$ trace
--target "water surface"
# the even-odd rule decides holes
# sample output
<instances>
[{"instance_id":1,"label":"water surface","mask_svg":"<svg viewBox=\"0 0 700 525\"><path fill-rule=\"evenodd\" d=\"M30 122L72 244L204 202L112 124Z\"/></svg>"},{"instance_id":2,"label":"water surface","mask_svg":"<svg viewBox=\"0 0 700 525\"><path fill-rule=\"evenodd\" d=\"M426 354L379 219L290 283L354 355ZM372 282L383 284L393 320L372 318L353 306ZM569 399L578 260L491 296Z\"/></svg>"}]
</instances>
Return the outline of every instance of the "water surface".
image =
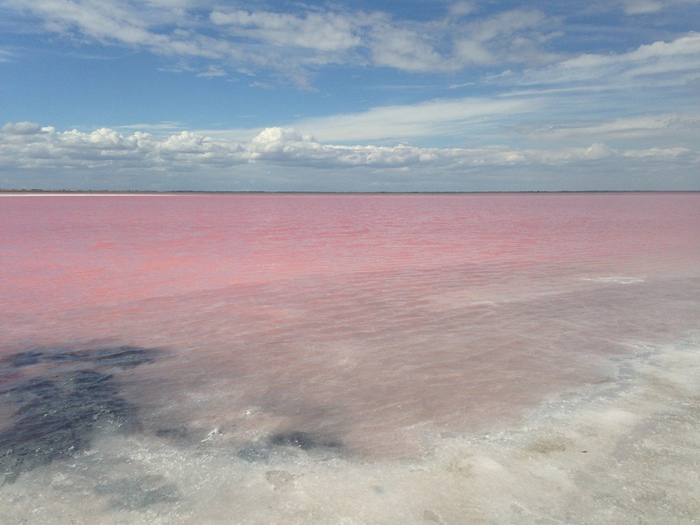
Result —
<instances>
[{"instance_id":1,"label":"water surface","mask_svg":"<svg viewBox=\"0 0 700 525\"><path fill-rule=\"evenodd\" d=\"M1 245L0 322L0 441L5 453L1 510L14 523L122 523L584 523L693 522L700 513L698 467L698 369L700 365L700 194L652 194L23 196L0 198Z\"/></svg>"}]
</instances>

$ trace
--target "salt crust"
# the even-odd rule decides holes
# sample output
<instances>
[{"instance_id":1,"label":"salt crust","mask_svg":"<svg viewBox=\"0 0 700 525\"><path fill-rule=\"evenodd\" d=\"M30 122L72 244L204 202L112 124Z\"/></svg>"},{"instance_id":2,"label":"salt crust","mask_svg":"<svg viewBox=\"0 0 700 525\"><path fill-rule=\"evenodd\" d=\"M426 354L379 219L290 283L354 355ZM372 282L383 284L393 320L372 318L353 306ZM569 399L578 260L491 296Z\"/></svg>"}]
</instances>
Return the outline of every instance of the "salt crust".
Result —
<instances>
[{"instance_id":1,"label":"salt crust","mask_svg":"<svg viewBox=\"0 0 700 525\"><path fill-rule=\"evenodd\" d=\"M434 429L422 429L425 450L421 457L401 460L366 459L287 447L274 456L249 462L213 441L192 446L149 435L105 435L95 441L93 448L75 458L29 471L12 484L0 487L0 515L7 524L100 523L188 524L217 523L351 524L442 523L446 524L553 523L583 524L700 523L700 333L693 333L672 344L629 343L631 353L611 360L610 379L580 392L561 394L524 418L518 425L478 435L446 434Z\"/></svg>"}]
</instances>

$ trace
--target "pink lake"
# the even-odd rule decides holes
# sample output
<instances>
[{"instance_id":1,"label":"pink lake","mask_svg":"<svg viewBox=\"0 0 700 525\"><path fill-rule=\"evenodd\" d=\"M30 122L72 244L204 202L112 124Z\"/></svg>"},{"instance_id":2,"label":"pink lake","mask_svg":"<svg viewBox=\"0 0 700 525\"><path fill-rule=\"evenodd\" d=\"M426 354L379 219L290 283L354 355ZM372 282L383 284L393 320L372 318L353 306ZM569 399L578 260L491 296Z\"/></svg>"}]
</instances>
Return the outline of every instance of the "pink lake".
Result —
<instances>
[{"instance_id":1,"label":"pink lake","mask_svg":"<svg viewBox=\"0 0 700 525\"><path fill-rule=\"evenodd\" d=\"M43 524L58 516L79 523L447 523L535 523L539 518L576 523L631 523L642 516L679 522L699 509L696 501L679 493L699 493L697 475L677 486L664 478L646 486L641 471L696 461L700 357L700 193L628 193L624 194L453 194L397 195L235 194L0 196L0 336L1 380L0 444L18 456L2 465L8 473L0 510L17 522L30 514ZM49 381L58 398L79 399L99 425L58 418L55 428L28 422L24 412L61 413L65 408L34 385ZM154 349L153 359L122 366L109 354L119 348ZM75 374L90 372L100 395L82 398ZM625 467L608 479L610 498L600 496L601 474L612 460ZM653 438L659 440L641 463L633 452ZM647 432L671 415L672 434ZM71 427L71 438L55 433L60 425ZM68 503L87 499L89 503L74 511ZM640 491L625 492L621 480Z\"/></svg>"}]
</instances>

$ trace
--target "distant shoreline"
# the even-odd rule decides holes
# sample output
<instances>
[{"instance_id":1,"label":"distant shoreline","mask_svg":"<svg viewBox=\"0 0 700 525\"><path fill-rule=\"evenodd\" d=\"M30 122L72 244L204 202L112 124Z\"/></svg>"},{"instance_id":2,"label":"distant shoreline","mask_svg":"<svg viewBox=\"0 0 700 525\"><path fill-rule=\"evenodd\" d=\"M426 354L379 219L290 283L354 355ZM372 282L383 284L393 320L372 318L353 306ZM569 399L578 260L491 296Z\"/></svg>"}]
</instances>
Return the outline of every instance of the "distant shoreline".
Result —
<instances>
[{"instance_id":1,"label":"distant shoreline","mask_svg":"<svg viewBox=\"0 0 700 525\"><path fill-rule=\"evenodd\" d=\"M670 194L677 193L700 193L700 190L564 190L500 191L254 191L219 191L197 190L172 190L154 191L132 190L41 190L37 189L25 190L8 190L0 189L0 196L98 196L102 195L121 196L157 196L180 195L466 195L523 194L625 194L658 193Z\"/></svg>"}]
</instances>

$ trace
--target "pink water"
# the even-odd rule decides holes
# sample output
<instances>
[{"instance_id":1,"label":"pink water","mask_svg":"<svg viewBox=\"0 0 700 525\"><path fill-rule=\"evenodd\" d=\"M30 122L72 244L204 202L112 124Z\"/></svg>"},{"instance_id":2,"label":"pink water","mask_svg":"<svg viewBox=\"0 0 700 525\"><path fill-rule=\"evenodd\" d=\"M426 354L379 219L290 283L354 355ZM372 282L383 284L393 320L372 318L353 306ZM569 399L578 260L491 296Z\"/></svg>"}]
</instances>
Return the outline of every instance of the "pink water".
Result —
<instances>
[{"instance_id":1,"label":"pink water","mask_svg":"<svg viewBox=\"0 0 700 525\"><path fill-rule=\"evenodd\" d=\"M426 453L425 436L433 432L454 435L511 426L541 402L594 385L617 381L612 359L629 353L630 342L668 343L700 327L700 194L672 194L310 195L33 196L0 197L0 310L0 351L5 354L30 349L85 347L97 344L138 345L165 349L163 359L121 375L125 396L140 407L144 436L182 427L199 441L214 430L232 450L278 432L307 432L328 442L341 443L349 457L410 458Z\"/></svg>"},{"instance_id":2,"label":"pink water","mask_svg":"<svg viewBox=\"0 0 700 525\"><path fill-rule=\"evenodd\" d=\"M327 277L377 272L481 266L498 272L501 268L538 277L547 272L596 271L666 272L695 265L699 251L697 194L582 195L278 195L80 196L4 198L2 202L3 300L11 296L13 310L92 305L218 289L230 285L278 281L311 276Z\"/></svg>"}]
</instances>

